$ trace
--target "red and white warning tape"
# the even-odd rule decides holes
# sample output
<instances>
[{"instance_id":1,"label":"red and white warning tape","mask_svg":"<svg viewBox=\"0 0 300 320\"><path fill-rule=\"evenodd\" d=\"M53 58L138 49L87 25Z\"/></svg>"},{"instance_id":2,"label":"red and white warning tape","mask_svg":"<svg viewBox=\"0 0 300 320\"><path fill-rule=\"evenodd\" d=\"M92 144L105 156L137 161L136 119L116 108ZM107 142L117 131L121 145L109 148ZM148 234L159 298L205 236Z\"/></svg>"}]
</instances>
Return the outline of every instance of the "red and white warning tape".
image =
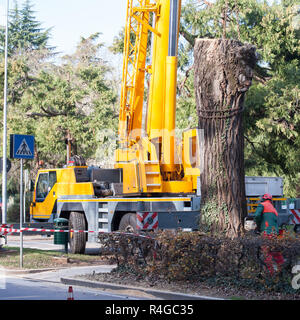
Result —
<instances>
[{"instance_id":1,"label":"red and white warning tape","mask_svg":"<svg viewBox=\"0 0 300 320\"><path fill-rule=\"evenodd\" d=\"M66 230L54 229L50 229L32 228L23 228L19 229L9 228L4 228L0 227L0 232L2 231L12 233L17 233L26 231L41 232L88 232L95 233L96 231L77 230Z\"/></svg>"},{"instance_id":2,"label":"red and white warning tape","mask_svg":"<svg viewBox=\"0 0 300 320\"><path fill-rule=\"evenodd\" d=\"M13 233L18 233L26 231L39 232L63 232L70 233L68 232L81 233L91 233L106 234L110 233L111 234L120 234L145 238L152 239L154 239L149 236L134 233L116 232L101 231L81 230L75 230L71 229L66 230L56 229L51 229L31 228L26 228L16 229L12 228L11 229L12 225L3 227L0 224L0 234L4 234L5 235Z\"/></svg>"}]
</instances>

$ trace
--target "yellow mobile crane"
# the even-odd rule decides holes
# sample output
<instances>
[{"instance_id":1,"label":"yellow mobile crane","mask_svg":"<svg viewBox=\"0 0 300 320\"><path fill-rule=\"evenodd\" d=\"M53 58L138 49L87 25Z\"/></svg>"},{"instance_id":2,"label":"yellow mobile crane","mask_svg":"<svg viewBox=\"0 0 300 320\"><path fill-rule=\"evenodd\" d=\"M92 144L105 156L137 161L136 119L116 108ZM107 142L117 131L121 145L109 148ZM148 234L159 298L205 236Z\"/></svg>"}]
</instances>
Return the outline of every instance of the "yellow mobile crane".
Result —
<instances>
[{"instance_id":1,"label":"yellow mobile crane","mask_svg":"<svg viewBox=\"0 0 300 320\"><path fill-rule=\"evenodd\" d=\"M196 129L186 130L179 141L175 137L176 87L177 81L177 54L181 4L181 0L127 0L127 9L124 46L122 83L119 120L119 145L115 153L115 167L111 169L88 167L79 158L73 157L73 161L66 168L46 170L39 170L36 180L33 199L30 210L31 222L51 221L58 217L69 219L69 228L75 230L107 231L122 230L151 230L173 228L197 229L200 210L200 192L197 148L199 138ZM84 253L86 241L97 241L97 233L70 233L70 250L74 253ZM147 65L148 41L150 35L151 41L151 63ZM149 92L145 92L145 77L150 77Z\"/></svg>"}]
</instances>

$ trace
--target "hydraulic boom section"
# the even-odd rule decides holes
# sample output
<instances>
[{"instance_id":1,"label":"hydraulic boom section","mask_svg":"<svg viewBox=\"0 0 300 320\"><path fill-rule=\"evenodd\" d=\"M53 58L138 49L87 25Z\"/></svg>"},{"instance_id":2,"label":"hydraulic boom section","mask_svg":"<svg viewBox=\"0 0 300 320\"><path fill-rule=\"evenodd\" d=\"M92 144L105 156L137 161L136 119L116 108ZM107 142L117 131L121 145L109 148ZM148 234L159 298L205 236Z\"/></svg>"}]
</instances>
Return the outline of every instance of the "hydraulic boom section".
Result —
<instances>
[{"instance_id":1,"label":"hydraulic boom section","mask_svg":"<svg viewBox=\"0 0 300 320\"><path fill-rule=\"evenodd\" d=\"M119 137L121 146L126 147L138 141L141 137L142 121L142 115L144 100L145 67L147 54L147 50L148 30L156 31L149 24L150 12L157 12L159 7L155 4L150 4L150 0L128 0L127 5L127 14L124 43L122 85L120 109L119 122Z\"/></svg>"},{"instance_id":2,"label":"hydraulic boom section","mask_svg":"<svg viewBox=\"0 0 300 320\"><path fill-rule=\"evenodd\" d=\"M190 193L196 191L195 178L185 176L185 171L181 153L187 153L184 146L179 150L174 147L183 144L175 142L176 87L177 83L177 55L181 4L181 0L127 0L127 17L125 30L122 84L119 123L119 136L120 142L115 157L116 162L115 167L123 169L123 193ZM149 88L145 95L145 82L146 74L148 74ZM151 56L147 50L148 43L151 43ZM149 58L150 64L146 66Z\"/></svg>"}]
</instances>

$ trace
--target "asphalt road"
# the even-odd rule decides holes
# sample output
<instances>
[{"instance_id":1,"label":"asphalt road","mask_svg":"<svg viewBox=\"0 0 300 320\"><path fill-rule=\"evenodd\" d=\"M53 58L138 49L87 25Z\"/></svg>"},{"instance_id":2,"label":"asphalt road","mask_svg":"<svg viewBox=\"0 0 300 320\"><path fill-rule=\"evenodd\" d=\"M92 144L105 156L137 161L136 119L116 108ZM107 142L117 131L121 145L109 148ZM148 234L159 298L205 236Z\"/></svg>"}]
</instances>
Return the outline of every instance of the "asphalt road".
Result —
<instances>
[{"instance_id":1,"label":"asphalt road","mask_svg":"<svg viewBox=\"0 0 300 320\"><path fill-rule=\"evenodd\" d=\"M62 284L61 277L73 276L79 274L86 274L94 272L88 269L91 267L74 267L67 269L60 269L53 271L23 274L7 274L0 271L0 300L67 300L69 284ZM72 285L75 300L130 300L145 299L145 297L137 297L126 292L121 293L104 291L98 288L89 288L80 286ZM53 235L49 237L42 235L23 235L23 248L32 248L46 250L64 251L64 246L60 245L54 245L53 240ZM19 247L20 243L20 235L7 235L7 246L12 247ZM85 254L99 254L100 244L87 242ZM109 272L114 266L98 266L90 268L97 270L97 268L103 272Z\"/></svg>"},{"instance_id":2,"label":"asphalt road","mask_svg":"<svg viewBox=\"0 0 300 320\"><path fill-rule=\"evenodd\" d=\"M0 300L67 300L69 285L63 284L60 281L60 276L65 273L59 270L55 273L51 274L51 273L43 272L40 274L29 274L24 276L12 275L0 275ZM96 289L72 286L74 294L74 300L135 300L135 297L129 297L126 295L113 294ZM38 235L23 235L23 248L32 248L44 250L49 250L64 251L64 246L60 245L54 245L53 240L53 236L49 237ZM19 247L20 243L20 237L15 235L7 235L7 245L11 247ZM99 251L99 244L95 243L87 243L86 254L97 254ZM67 274L72 274L71 269Z\"/></svg>"},{"instance_id":3,"label":"asphalt road","mask_svg":"<svg viewBox=\"0 0 300 320\"><path fill-rule=\"evenodd\" d=\"M69 286L62 284L30 279L19 278L15 277L6 277L5 279L1 279L0 286L0 300L67 300L69 295L68 292ZM117 295L87 288L72 286L74 299L75 300L136 300L136 298L123 295Z\"/></svg>"}]
</instances>

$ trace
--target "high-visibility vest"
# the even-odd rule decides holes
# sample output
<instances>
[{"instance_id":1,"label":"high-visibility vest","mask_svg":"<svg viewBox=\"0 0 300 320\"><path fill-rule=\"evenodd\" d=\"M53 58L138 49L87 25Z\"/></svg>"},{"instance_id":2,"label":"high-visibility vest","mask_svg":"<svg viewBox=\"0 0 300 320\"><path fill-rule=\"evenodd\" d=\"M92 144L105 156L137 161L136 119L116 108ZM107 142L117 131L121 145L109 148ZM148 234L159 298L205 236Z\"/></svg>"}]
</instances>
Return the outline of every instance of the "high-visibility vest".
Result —
<instances>
[{"instance_id":1,"label":"high-visibility vest","mask_svg":"<svg viewBox=\"0 0 300 320\"><path fill-rule=\"evenodd\" d=\"M277 211L274 207L270 201L266 201L261 203L262 204L264 208L263 213L273 213L277 216L278 216L278 212Z\"/></svg>"}]
</instances>

